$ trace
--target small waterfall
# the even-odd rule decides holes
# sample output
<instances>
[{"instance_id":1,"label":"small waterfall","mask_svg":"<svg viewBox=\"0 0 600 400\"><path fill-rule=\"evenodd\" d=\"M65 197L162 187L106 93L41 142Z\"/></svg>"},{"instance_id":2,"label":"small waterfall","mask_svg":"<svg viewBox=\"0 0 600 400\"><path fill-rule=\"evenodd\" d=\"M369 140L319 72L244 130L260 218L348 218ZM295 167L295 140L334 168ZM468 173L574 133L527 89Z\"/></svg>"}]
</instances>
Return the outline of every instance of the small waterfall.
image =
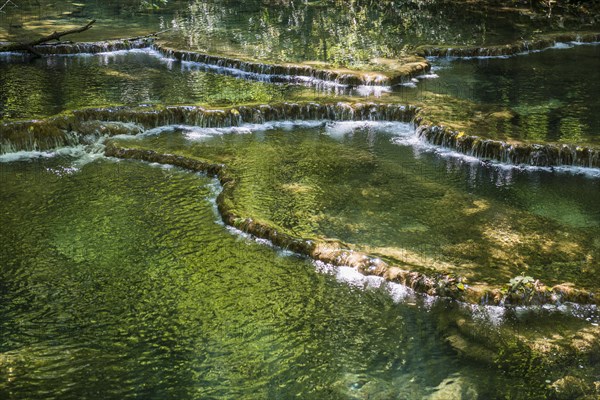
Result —
<instances>
[{"instance_id":1,"label":"small waterfall","mask_svg":"<svg viewBox=\"0 0 600 400\"><path fill-rule=\"evenodd\" d=\"M78 120L72 117L57 117L46 120L36 121L15 122L0 124L0 155L23 151L44 151L66 147L72 147L82 144L86 145L94 143L101 137L125 134L138 134L143 132L143 128L137 124L107 121L86 121Z\"/></svg>"},{"instance_id":2,"label":"small waterfall","mask_svg":"<svg viewBox=\"0 0 600 400\"><path fill-rule=\"evenodd\" d=\"M182 124L210 128L219 128L237 126L247 123L261 123L280 120L372 120L410 122L416 114L418 108L395 104L358 103L354 104L340 102L331 104L305 103L284 103L273 105L243 106L224 109L209 109L197 106L171 106L162 108L144 107L133 108L129 107L95 108L74 111L71 115L54 117L38 121L8 122L0 125L0 154L18 151L41 151L78 144L87 136L137 135L145 130L162 126Z\"/></svg>"},{"instance_id":3,"label":"small waterfall","mask_svg":"<svg viewBox=\"0 0 600 400\"><path fill-rule=\"evenodd\" d=\"M430 64L424 59L415 59L405 65L399 70L390 70L390 76L376 73L350 70L321 69L301 64L276 64L262 63L196 52L173 49L159 44L154 44L153 48L168 58L173 58L186 63L194 63L203 68L237 76L244 76L263 81L274 82L308 83L316 86L328 83L340 86L389 86L407 81L416 76L429 70Z\"/></svg>"},{"instance_id":4,"label":"small waterfall","mask_svg":"<svg viewBox=\"0 0 600 400\"><path fill-rule=\"evenodd\" d=\"M93 120L131 122L138 124L148 129L166 125L181 124L192 125L202 127L221 127L238 126L243 123L262 123L270 121L283 120L373 120L410 122L417 113L417 107L393 104L359 103L353 104L340 102L331 104L307 103L284 103L272 105L244 106L216 110L195 106L179 106L167 107L159 109L151 108L146 109L142 108L134 109L123 107L87 109L73 112L77 119L87 121Z\"/></svg>"},{"instance_id":5,"label":"small waterfall","mask_svg":"<svg viewBox=\"0 0 600 400\"><path fill-rule=\"evenodd\" d=\"M22 151L41 151L63 147L76 146L80 140L80 135L74 132L65 132L61 135L53 135L43 138L35 137L31 135L27 135L15 141L4 139L0 140L0 155L10 153Z\"/></svg>"},{"instance_id":6,"label":"small waterfall","mask_svg":"<svg viewBox=\"0 0 600 400\"><path fill-rule=\"evenodd\" d=\"M477 136L467 135L438 126L421 125L417 129L417 136L422 140L430 144L454 150L463 154L486 160L490 160L513 165L524 165L541 167L572 166L588 168L600 168L600 149L591 148L565 144L542 144L508 143L501 141L481 138Z\"/></svg>"},{"instance_id":7,"label":"small waterfall","mask_svg":"<svg viewBox=\"0 0 600 400\"><path fill-rule=\"evenodd\" d=\"M397 104L361 103L338 103L322 104L312 103L285 103L273 105L245 106L222 109L207 109L195 106L187 106L156 108L150 107L123 107L87 109L74 112L70 115L50 118L42 121L31 121L0 124L0 153L27 150L45 150L58 147L97 143L101 137L125 134L132 135L143 133L147 129L167 125L183 124L205 127L226 127L280 120L393 121L405 122L416 121L416 133L421 140L435 145L454 149L463 153L497 161L533 165L574 165L600 168L600 154L597 150L573 146L509 144L501 141L484 139L449 130L445 127L425 125L417 116L419 108ZM458 277L442 275L430 276L393 265L359 252L349 250L341 243L293 237L278 231L273 227L239 215L227 200L235 186L235 178L226 166L170 154L162 154L149 150L120 148L109 142L103 150L106 156L137 159L174 165L196 171L202 171L217 175L224 189L217 199L218 208L225 223L280 246L324 262L354 267L364 275L376 275L407 286L418 292L454 298L473 303L502 304L519 304L525 302L540 304L579 301L583 303L597 303L596 298L584 291L571 290L567 287L550 288L540 285L531 298L506 298L499 289L465 285Z\"/></svg>"},{"instance_id":8,"label":"small waterfall","mask_svg":"<svg viewBox=\"0 0 600 400\"><path fill-rule=\"evenodd\" d=\"M527 41L519 41L511 44L479 47L473 46L460 46L456 47L436 46L428 45L417 48L417 53L422 56L427 57L446 57L469 58L504 57L535 51L538 51L552 47L559 43L592 43L600 41L600 33L589 33L585 34L575 33L563 33L557 34L547 35L541 38Z\"/></svg>"},{"instance_id":9,"label":"small waterfall","mask_svg":"<svg viewBox=\"0 0 600 400\"><path fill-rule=\"evenodd\" d=\"M138 49L150 47L154 39L150 38L140 38L138 39L125 39L108 41L94 42L81 42L77 43L69 42L65 42L41 44L34 47L35 51L41 54L48 55L68 55L90 53L98 53L116 51Z\"/></svg>"},{"instance_id":10,"label":"small waterfall","mask_svg":"<svg viewBox=\"0 0 600 400\"><path fill-rule=\"evenodd\" d=\"M600 149L564 144L540 144L510 143L468 135L439 126L426 124L417 116L419 108L398 104L364 103L330 103L322 104L310 102L306 103L284 103L272 105L244 106L221 109L209 109L198 106L136 107L93 108L75 111L69 116L54 117L41 121L13 122L0 125L0 152L20 150L43 150L72 144L75 139L70 134L110 136L121 134L138 134L145 130L167 125L190 125L207 128L219 128L239 126L245 123L263 123L272 121L291 120L374 121L414 122L417 126L416 134L419 139L429 144L446 148L481 159L516 165L525 165L542 167L569 166L592 168L600 168Z\"/></svg>"},{"instance_id":11,"label":"small waterfall","mask_svg":"<svg viewBox=\"0 0 600 400\"><path fill-rule=\"evenodd\" d=\"M137 49L151 48L165 58L178 60L190 68L195 68L243 78L267 82L304 84L324 89L342 89L350 87L361 87L376 90L408 82L413 78L428 71L431 67L427 60L418 56L410 57L403 62L399 62L386 73L380 73L347 69L336 69L318 68L301 64L284 64L264 63L196 52L173 49L155 42L155 37L144 37L139 38L94 42L87 42L75 43L71 42L47 43L32 47L37 53L45 55L70 55L90 53L99 53ZM26 52L19 52L15 54L26 54ZM2 53L12 55L16 53Z\"/></svg>"}]
</instances>

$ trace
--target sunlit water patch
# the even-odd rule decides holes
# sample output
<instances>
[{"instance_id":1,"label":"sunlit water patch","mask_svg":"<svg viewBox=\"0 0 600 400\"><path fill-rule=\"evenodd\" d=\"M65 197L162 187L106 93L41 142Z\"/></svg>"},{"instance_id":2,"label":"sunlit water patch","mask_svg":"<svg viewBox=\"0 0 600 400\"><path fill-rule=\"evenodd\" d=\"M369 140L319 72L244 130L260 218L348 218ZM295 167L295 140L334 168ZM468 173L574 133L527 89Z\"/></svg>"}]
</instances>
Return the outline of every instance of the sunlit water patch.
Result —
<instances>
[{"instance_id":1,"label":"sunlit water patch","mask_svg":"<svg viewBox=\"0 0 600 400\"><path fill-rule=\"evenodd\" d=\"M188 156L226 164L239 179L233 195L237 210L244 216L266 221L285 232L304 238L319 237L339 239L371 254L427 272L438 271L459 273L473 280L502 285L518 274L531 275L548 284L570 282L592 289L600 287L596 273L600 251L600 211L597 199L600 181L589 174L565 173L542 169L510 168L453 157L441 157L436 153L405 142L414 139L414 130L407 124L382 122L333 122L316 121L275 123L243 126L218 131L213 128L181 127L162 134L133 140L120 139L119 144Z\"/></svg>"}]
</instances>

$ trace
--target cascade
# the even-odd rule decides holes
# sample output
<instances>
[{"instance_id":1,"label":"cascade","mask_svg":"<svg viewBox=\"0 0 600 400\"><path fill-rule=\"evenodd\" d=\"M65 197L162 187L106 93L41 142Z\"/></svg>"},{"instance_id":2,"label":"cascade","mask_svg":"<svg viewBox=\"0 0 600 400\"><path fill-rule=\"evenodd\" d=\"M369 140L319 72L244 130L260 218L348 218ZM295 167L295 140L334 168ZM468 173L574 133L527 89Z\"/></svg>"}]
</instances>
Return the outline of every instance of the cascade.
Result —
<instances>
[{"instance_id":1,"label":"cascade","mask_svg":"<svg viewBox=\"0 0 600 400\"><path fill-rule=\"evenodd\" d=\"M198 106L170 106L162 108L144 107L132 108L128 107L94 108L75 111L69 116L55 117L40 121L11 122L0 125L0 152L4 153L22 150L44 150L73 144L78 141L73 135L85 135L112 136L120 134L137 134L146 129L178 124L218 128L236 126L246 123L258 124L272 121L283 120L385 121L412 122L416 124L416 135L420 140L429 144L446 148L481 159L516 165L526 165L542 167L569 166L592 168L600 168L600 150L591 148L567 144L543 144L511 143L464 134L440 126L425 124L417 115L419 111L418 107L395 104L363 103L335 103L323 104L311 103L284 103L272 105L244 106L221 109L209 109Z\"/></svg>"},{"instance_id":2,"label":"cascade","mask_svg":"<svg viewBox=\"0 0 600 400\"><path fill-rule=\"evenodd\" d=\"M600 41L600 33L589 33L585 34L575 33L565 33L561 34L548 35L539 39L525 40L505 45L487 46L478 47L474 46L450 47L433 46L429 45L419 47L416 52L423 57L455 57L459 58L480 57L484 58L491 57L505 57L535 51L540 51L554 46L558 43L575 43L579 44L586 43L594 43Z\"/></svg>"},{"instance_id":3,"label":"cascade","mask_svg":"<svg viewBox=\"0 0 600 400\"><path fill-rule=\"evenodd\" d=\"M461 153L485 160L490 160L513 165L525 165L541 167L570 166L589 168L600 168L600 150L592 148L566 144L544 144L510 143L497 140L485 139L475 136L467 135L438 126L421 125L415 130L419 139L428 143L457 151Z\"/></svg>"}]
</instances>

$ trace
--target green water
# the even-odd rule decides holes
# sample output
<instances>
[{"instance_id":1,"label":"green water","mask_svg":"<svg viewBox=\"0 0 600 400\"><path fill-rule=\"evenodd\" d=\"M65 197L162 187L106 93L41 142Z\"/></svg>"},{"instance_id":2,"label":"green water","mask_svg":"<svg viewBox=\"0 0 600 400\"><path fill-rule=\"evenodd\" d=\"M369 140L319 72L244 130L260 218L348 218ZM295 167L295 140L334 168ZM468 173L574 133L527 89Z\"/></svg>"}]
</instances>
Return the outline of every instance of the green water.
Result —
<instances>
[{"instance_id":1,"label":"green water","mask_svg":"<svg viewBox=\"0 0 600 400\"><path fill-rule=\"evenodd\" d=\"M507 119L484 134L496 137L542 142L546 141L559 142L600 144L600 116L596 111L600 106L598 94L600 90L600 45L584 45L566 49L552 49L541 52L501 59L437 60L433 64L439 79L422 81L419 85L420 90L444 94L474 102L480 106L509 112Z\"/></svg>"},{"instance_id":2,"label":"green water","mask_svg":"<svg viewBox=\"0 0 600 400\"><path fill-rule=\"evenodd\" d=\"M261 103L280 102L286 99L300 98L309 95L316 99L323 96L301 86L273 85L182 68L181 63L172 63L167 60L140 51L109 53L93 56L51 57L29 62L14 57L8 62L0 61L0 118L27 118L49 116L65 111L92 106L154 104L180 104L201 103L213 106L223 106L242 103Z\"/></svg>"},{"instance_id":3,"label":"green water","mask_svg":"<svg viewBox=\"0 0 600 400\"><path fill-rule=\"evenodd\" d=\"M109 39L134 37L160 31L168 27L176 12L187 5L185 1L169 0L158 9L145 7L143 3L160 3L162 0L92 0L70 1L20 0L7 4L0 15L0 41L21 41L25 39L32 39L55 32L83 26L92 19L96 20L92 29L72 36L65 36L63 40L90 41L96 41Z\"/></svg>"},{"instance_id":4,"label":"green water","mask_svg":"<svg viewBox=\"0 0 600 400\"><path fill-rule=\"evenodd\" d=\"M568 374L593 383L599 375L594 341L598 310L562 307L559 314L513 309L488 309L406 295L407 289L363 278L344 268L331 271L302 258L243 237L220 224L213 203L218 188L212 179L172 168L100 158L85 165L91 155L72 158L65 149L60 157L7 162L14 154L0 160L0 398L154 398L268 398L349 399L554 398L549 384ZM478 163L410 141L410 127L400 125L327 126L320 124L255 129L246 134L180 129L140 139L120 138L118 144L161 150L227 164L239 181L233 200L240 215L263 220L294 236L340 239L352 247L423 272L455 272L469 277L469 283L485 282L501 285L518 275L530 275L548 284L568 282L597 292L600 254L600 186L597 171L519 169ZM354 1L346 8L335 2L275 1L171 1L154 11L139 9L140 1L82 1L77 3L24 1L0 16L0 40L30 37L98 19L95 27L71 40L91 40L140 35L178 24L170 39L191 48L278 61L321 61L364 68L372 57L397 57L422 44L498 44L531 35L535 29L551 31L595 26L584 13L577 24L522 7L501 10L492 4L417 1L395 2ZM507 59L436 61L439 78L377 94L383 101L448 106L448 113L488 137L598 144L598 47L580 47ZM307 100L336 101L335 91L243 80L200 71L141 52L69 57L50 57L31 62L3 56L0 60L0 119L38 118L88 106L155 104L197 104L213 106ZM524 337L538 345L545 358L519 351L516 340ZM501 125L477 122L473 115L499 113L506 115ZM490 332L500 336L501 350L484 356ZM474 339L458 326L488 330ZM375 99L358 92L340 92L356 99ZM555 350L550 346L564 334Z\"/></svg>"},{"instance_id":5,"label":"green water","mask_svg":"<svg viewBox=\"0 0 600 400\"><path fill-rule=\"evenodd\" d=\"M297 237L337 238L366 251L425 272L452 272L469 277L473 281L504 285L511 277L524 273L550 284L569 282L594 290L600 287L598 279L598 261L600 257L600 206L597 195L600 191L600 180L576 173L507 169L470 162L454 157L445 158L414 143L412 127L404 123L340 123L310 127L302 123L296 127L289 125L283 129L271 124L249 128L254 132L242 134L195 128L183 134L177 131L138 139L117 141L121 145L147 148L166 153L182 154L228 165L240 180L233 196L238 212L243 216L265 221Z\"/></svg>"},{"instance_id":6,"label":"green water","mask_svg":"<svg viewBox=\"0 0 600 400\"><path fill-rule=\"evenodd\" d=\"M217 398L222 399L307 398L322 399L389 398L419 399L447 386L489 399L511 392L502 374L461 360L445 341L444 322L453 308L446 304L425 307L419 300L396 304L385 287L365 291L337 280L333 275L318 273L311 262L234 235L219 223L211 201L217 188L211 178L136 162L99 160L73 168L73 160L67 157L0 164L3 188L0 192L0 260L0 397L13 399L152 398ZM513 377L512 388L525 387L528 383Z\"/></svg>"},{"instance_id":7,"label":"green water","mask_svg":"<svg viewBox=\"0 0 600 400\"><path fill-rule=\"evenodd\" d=\"M517 140L599 145L600 119L594 110L598 108L598 63L600 47L592 45L550 50L504 59L434 60L434 72L439 78L422 80L414 87L396 86L386 91L364 91L360 89L309 87L284 83L272 83L241 79L203 71L197 65L165 59L150 51L116 52L97 55L50 57L29 62L16 56L7 57L0 62L0 119L39 118L69 110L92 106L154 104L201 104L217 107L239 104L313 100L323 102L351 98L378 101L422 104L426 109L447 106L435 119L469 124L468 133L506 140ZM488 115L501 115L497 120L490 119ZM449 96L441 99L436 94Z\"/></svg>"}]
</instances>

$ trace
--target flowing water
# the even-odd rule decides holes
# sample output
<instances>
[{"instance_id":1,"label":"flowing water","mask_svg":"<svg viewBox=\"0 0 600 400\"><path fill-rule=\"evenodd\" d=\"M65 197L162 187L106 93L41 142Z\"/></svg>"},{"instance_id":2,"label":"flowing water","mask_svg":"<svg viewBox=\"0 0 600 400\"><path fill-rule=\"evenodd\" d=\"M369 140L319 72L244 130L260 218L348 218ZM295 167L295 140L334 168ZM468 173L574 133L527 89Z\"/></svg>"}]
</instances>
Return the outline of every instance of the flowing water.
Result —
<instances>
[{"instance_id":1,"label":"flowing water","mask_svg":"<svg viewBox=\"0 0 600 400\"><path fill-rule=\"evenodd\" d=\"M116 104L134 105L143 104L177 104L202 103L214 106L258 102L262 103L279 102L287 98L299 97L308 90L300 86L270 85L262 82L248 81L187 68L182 64L162 57L155 52L143 50L112 52L95 55L47 57L31 63L16 56L7 57L11 62L0 62L0 118L25 118L49 116L65 111L86 107Z\"/></svg>"},{"instance_id":2,"label":"flowing water","mask_svg":"<svg viewBox=\"0 0 600 400\"><path fill-rule=\"evenodd\" d=\"M560 360L553 368L513 348L517 336L540 341L545 349L550 338L599 325L597 309L564 304L552 309L509 309L468 305L416 295L405 287L362 276L352 269L313 262L223 226L214 203L220 187L212 178L171 167L104 158L101 141L46 152L11 152L0 157L0 397L13 399L174 398L444 399L547 398L549 385L567 373L595 382L599 373L594 356ZM386 122L281 121L226 129L171 126L110 140L125 146L153 149L226 164L239 180L233 198L240 214L268 222L293 236L338 239L352 247L423 272L445 271L467 275L470 281L502 285L517 275L530 275L549 284L568 282L590 290L600 289L600 179L597 169L520 167L480 161L420 142L409 124ZM188 104L219 106L310 100L325 103L347 98L448 106L451 118L468 120L474 133L506 139L598 145L598 46L583 46L503 59L434 60L434 74L405 86L368 90L299 85L171 60L149 49L93 55L53 56L33 61L13 54L0 57L0 120L40 118L88 106ZM82 25L93 17L97 26L72 40L92 40L139 35L175 26L168 39L191 49L265 60L326 63L368 69L373 58L402 56L421 44L504 44L540 29L573 29L573 20L535 14L528 7L507 9L425 1L387 2L358 1L341 8L326 1L118 1L45 2L14 0L20 12L7 8L0 15L0 40L12 40ZM468 325L499 334L504 347L490 358L477 344L490 336L464 333ZM477 114L502 116L503 125L470 121Z\"/></svg>"},{"instance_id":3,"label":"flowing water","mask_svg":"<svg viewBox=\"0 0 600 400\"><path fill-rule=\"evenodd\" d=\"M0 164L2 183L0 195L1 240L0 301L0 396L13 399L40 398L74 399L93 398L305 398L340 399L355 398L408 399L462 392L469 398L495 398L506 392L506 378L492 369L482 368L459 359L444 339L443 322L453 312L450 304L428 305L399 286L395 288L359 278L347 268L318 274L313 262L282 252L233 233L217 222L213 201L217 187L212 179L172 168L127 161L79 159L67 155ZM528 385L517 376L511 383L515 388ZM361 289L369 281L372 290Z\"/></svg>"},{"instance_id":4,"label":"flowing water","mask_svg":"<svg viewBox=\"0 0 600 400\"><path fill-rule=\"evenodd\" d=\"M600 175L597 171L573 168L556 171L536 168L509 168L501 165L487 164L424 145L415 138L414 129L409 124L385 122L349 122L298 121L279 122L220 129L191 127L150 130L142 137L117 142L124 146L152 149L162 153L179 154L227 164L239 179L234 195L235 203L242 215L265 221L297 237L329 237L353 244L369 253L397 261L430 274L438 270L454 272L472 279L501 285L523 271L551 285L569 281L581 287L599 288L597 262L600 258L600 205L596 199L600 189Z\"/></svg>"}]
</instances>

